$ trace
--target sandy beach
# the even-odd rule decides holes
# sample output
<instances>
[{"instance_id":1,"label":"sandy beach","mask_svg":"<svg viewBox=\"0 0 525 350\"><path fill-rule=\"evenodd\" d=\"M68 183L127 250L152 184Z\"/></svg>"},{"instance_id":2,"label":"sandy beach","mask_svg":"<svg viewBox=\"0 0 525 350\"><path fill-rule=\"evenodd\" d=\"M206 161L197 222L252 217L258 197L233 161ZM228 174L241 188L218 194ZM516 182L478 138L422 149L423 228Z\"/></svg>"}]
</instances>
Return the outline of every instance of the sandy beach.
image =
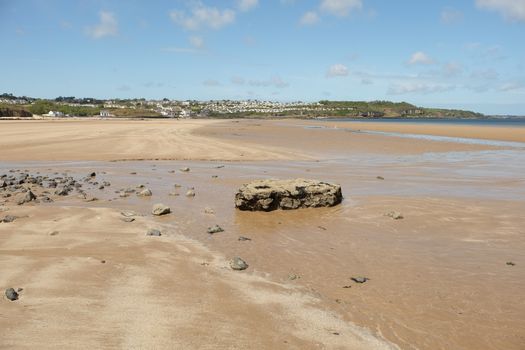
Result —
<instances>
[{"instance_id":1,"label":"sandy beach","mask_svg":"<svg viewBox=\"0 0 525 350\"><path fill-rule=\"evenodd\" d=\"M293 120L265 120L81 121L0 121L0 174L76 178L86 195L52 196L52 202L16 204L17 195L9 196L0 188L0 221L6 214L18 217L12 222L0 224L0 287L21 288L19 301L0 300L0 348L202 349L522 349L525 342L525 178L525 128L389 123L353 123ZM335 207L271 212L242 212L235 209L233 199L241 184L260 178L310 178L341 184L345 201ZM417 139L369 133L363 131L441 136L472 139L480 142L426 138ZM232 272L227 261L238 255L248 262L249 269ZM173 213L160 217L151 216L151 207L157 202L168 205ZM153 196L120 195L125 189L150 188ZM210 236L206 228L219 224L225 231ZM404 218L396 221L384 214L395 210ZM161 237L145 236L152 227L163 232ZM41 198L46 190L25 182ZM366 276L366 283L355 283L351 277ZM128 223L123 220L130 211L134 220ZM193 187L195 197L184 196ZM94 180L83 181L94 171Z\"/></svg>"}]
</instances>

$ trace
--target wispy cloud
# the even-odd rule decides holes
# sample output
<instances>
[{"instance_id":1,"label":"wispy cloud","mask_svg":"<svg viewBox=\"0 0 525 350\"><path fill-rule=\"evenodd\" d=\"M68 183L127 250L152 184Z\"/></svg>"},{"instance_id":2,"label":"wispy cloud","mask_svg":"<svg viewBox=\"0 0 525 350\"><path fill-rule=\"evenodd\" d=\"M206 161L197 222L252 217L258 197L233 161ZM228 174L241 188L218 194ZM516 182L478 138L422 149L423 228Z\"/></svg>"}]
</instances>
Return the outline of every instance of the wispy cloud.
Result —
<instances>
[{"instance_id":1,"label":"wispy cloud","mask_svg":"<svg viewBox=\"0 0 525 350\"><path fill-rule=\"evenodd\" d=\"M508 20L525 21L525 1L521 0L476 0L476 4L478 8L487 10L499 12L502 16Z\"/></svg>"},{"instance_id":2,"label":"wispy cloud","mask_svg":"<svg viewBox=\"0 0 525 350\"><path fill-rule=\"evenodd\" d=\"M427 65L434 64L435 62L430 56L423 52L420 51L413 53L407 63L410 65L418 65L422 64L423 65Z\"/></svg>"},{"instance_id":3,"label":"wispy cloud","mask_svg":"<svg viewBox=\"0 0 525 350\"><path fill-rule=\"evenodd\" d=\"M313 25L319 22L320 20L319 15L314 11L309 11L305 13L304 13L299 22L302 25Z\"/></svg>"},{"instance_id":4,"label":"wispy cloud","mask_svg":"<svg viewBox=\"0 0 525 350\"><path fill-rule=\"evenodd\" d=\"M327 13L337 16L342 17L347 16L351 11L361 9L363 5L361 0L322 0L320 6L320 10Z\"/></svg>"},{"instance_id":5,"label":"wispy cloud","mask_svg":"<svg viewBox=\"0 0 525 350\"><path fill-rule=\"evenodd\" d=\"M175 10L170 12L169 15L173 22L187 30L199 30L203 28L209 28L215 30L219 29L232 23L235 21L235 11L228 9L219 9L215 7L209 7L199 3L195 7L191 9L190 13L186 13L185 11Z\"/></svg>"},{"instance_id":6,"label":"wispy cloud","mask_svg":"<svg viewBox=\"0 0 525 350\"><path fill-rule=\"evenodd\" d=\"M196 49L203 49L205 45L204 40L201 36L192 36L189 38L190 44L191 46Z\"/></svg>"},{"instance_id":7,"label":"wispy cloud","mask_svg":"<svg viewBox=\"0 0 525 350\"><path fill-rule=\"evenodd\" d=\"M208 79L203 82L204 87L205 86L212 87L220 86L222 84L218 81L213 79Z\"/></svg>"},{"instance_id":8,"label":"wispy cloud","mask_svg":"<svg viewBox=\"0 0 525 350\"><path fill-rule=\"evenodd\" d=\"M289 83L284 81L281 77L275 76L267 80L250 80L248 81L248 85L255 87L266 87L270 86L278 88L285 88L289 86Z\"/></svg>"},{"instance_id":9,"label":"wispy cloud","mask_svg":"<svg viewBox=\"0 0 525 350\"><path fill-rule=\"evenodd\" d=\"M251 10L258 6L259 1L257 0L237 0L237 9L238 7L239 11L246 12Z\"/></svg>"},{"instance_id":10,"label":"wispy cloud","mask_svg":"<svg viewBox=\"0 0 525 350\"><path fill-rule=\"evenodd\" d=\"M452 85L430 84L428 83L401 83L399 84L392 84L388 89L387 93L392 95L411 94L426 94L446 92L454 89L455 87Z\"/></svg>"},{"instance_id":11,"label":"wispy cloud","mask_svg":"<svg viewBox=\"0 0 525 350\"><path fill-rule=\"evenodd\" d=\"M114 36L118 35L118 22L116 18L113 13L104 11L99 12L99 23L93 26L87 27L84 32L89 36L95 39L98 39L110 36Z\"/></svg>"},{"instance_id":12,"label":"wispy cloud","mask_svg":"<svg viewBox=\"0 0 525 350\"><path fill-rule=\"evenodd\" d=\"M441 13L440 17L442 22L446 24L454 24L462 21L463 17L463 13L460 11L456 10L452 8L445 8Z\"/></svg>"},{"instance_id":13,"label":"wispy cloud","mask_svg":"<svg viewBox=\"0 0 525 350\"><path fill-rule=\"evenodd\" d=\"M335 64L331 66L330 66L327 71L326 73L326 77L330 78L347 76L349 75L349 71L347 67L345 65L341 64Z\"/></svg>"}]
</instances>

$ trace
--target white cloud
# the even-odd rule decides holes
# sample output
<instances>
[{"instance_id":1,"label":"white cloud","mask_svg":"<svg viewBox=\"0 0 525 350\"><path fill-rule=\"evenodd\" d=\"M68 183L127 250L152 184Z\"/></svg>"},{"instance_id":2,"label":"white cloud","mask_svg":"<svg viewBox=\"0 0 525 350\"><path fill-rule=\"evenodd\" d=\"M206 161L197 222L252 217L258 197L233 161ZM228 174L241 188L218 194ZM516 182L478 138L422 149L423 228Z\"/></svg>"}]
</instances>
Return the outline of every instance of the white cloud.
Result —
<instances>
[{"instance_id":1,"label":"white cloud","mask_svg":"<svg viewBox=\"0 0 525 350\"><path fill-rule=\"evenodd\" d=\"M432 84L424 83L404 83L400 84L396 84L390 85L388 90L388 94L395 95L415 93L418 94L424 94L437 93L449 91L454 89L456 87L449 85Z\"/></svg>"},{"instance_id":2,"label":"white cloud","mask_svg":"<svg viewBox=\"0 0 525 350\"><path fill-rule=\"evenodd\" d=\"M348 15L351 11L363 8L362 7L362 0L322 0L320 5L320 9L324 12L337 16L343 17Z\"/></svg>"},{"instance_id":3,"label":"white cloud","mask_svg":"<svg viewBox=\"0 0 525 350\"><path fill-rule=\"evenodd\" d=\"M459 22L463 19L463 13L460 11L450 8L445 8L441 13L441 21L446 24L453 24Z\"/></svg>"},{"instance_id":4,"label":"white cloud","mask_svg":"<svg viewBox=\"0 0 525 350\"><path fill-rule=\"evenodd\" d=\"M244 12L249 11L256 7L258 4L258 0L237 0L237 6L240 11Z\"/></svg>"},{"instance_id":5,"label":"white cloud","mask_svg":"<svg viewBox=\"0 0 525 350\"><path fill-rule=\"evenodd\" d=\"M435 63L433 59L429 56L423 52L419 51L414 53L408 61L408 64L413 65L421 64L425 65L429 65Z\"/></svg>"},{"instance_id":6,"label":"white cloud","mask_svg":"<svg viewBox=\"0 0 525 350\"><path fill-rule=\"evenodd\" d=\"M319 22L320 19L316 11L308 11L302 16L299 22L302 25L313 25Z\"/></svg>"},{"instance_id":7,"label":"white cloud","mask_svg":"<svg viewBox=\"0 0 525 350\"><path fill-rule=\"evenodd\" d=\"M97 39L109 36L116 36L118 33L118 23L113 13L104 11L101 11L99 14L100 22L93 26L87 27L85 31L87 35L95 39Z\"/></svg>"},{"instance_id":8,"label":"white cloud","mask_svg":"<svg viewBox=\"0 0 525 350\"><path fill-rule=\"evenodd\" d=\"M345 65L341 64L334 64L328 68L327 73L326 71L326 76L330 78L335 77L348 76L349 72L348 68Z\"/></svg>"},{"instance_id":9,"label":"white cloud","mask_svg":"<svg viewBox=\"0 0 525 350\"><path fill-rule=\"evenodd\" d=\"M202 49L204 46L204 39L200 36L191 36L189 39L191 46L195 48L196 49Z\"/></svg>"},{"instance_id":10,"label":"white cloud","mask_svg":"<svg viewBox=\"0 0 525 350\"><path fill-rule=\"evenodd\" d=\"M476 4L479 8L498 12L503 15L507 19L512 20L525 21L525 0L476 0Z\"/></svg>"},{"instance_id":11,"label":"white cloud","mask_svg":"<svg viewBox=\"0 0 525 350\"><path fill-rule=\"evenodd\" d=\"M228 9L221 10L215 7L209 7L199 4L192 9L190 14L188 14L184 11L175 10L170 12L170 17L173 22L188 30L198 30L205 26L215 30L219 29L234 22L235 20L235 11Z\"/></svg>"}]
</instances>

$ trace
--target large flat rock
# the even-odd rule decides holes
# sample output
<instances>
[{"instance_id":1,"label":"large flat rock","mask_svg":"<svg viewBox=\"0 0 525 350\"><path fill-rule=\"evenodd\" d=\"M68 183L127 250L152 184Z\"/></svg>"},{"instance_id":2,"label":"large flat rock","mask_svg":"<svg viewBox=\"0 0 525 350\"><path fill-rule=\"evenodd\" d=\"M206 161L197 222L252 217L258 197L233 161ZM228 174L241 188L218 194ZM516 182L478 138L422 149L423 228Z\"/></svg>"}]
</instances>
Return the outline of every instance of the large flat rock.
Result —
<instances>
[{"instance_id":1,"label":"large flat rock","mask_svg":"<svg viewBox=\"0 0 525 350\"><path fill-rule=\"evenodd\" d=\"M336 184L331 184L315 180L299 179L292 179L290 180L257 180L242 186L236 194L235 199L235 204L238 209L252 211L270 211L279 209L288 210L301 208L320 207L330 207L341 203L342 198L341 186Z\"/></svg>"}]
</instances>

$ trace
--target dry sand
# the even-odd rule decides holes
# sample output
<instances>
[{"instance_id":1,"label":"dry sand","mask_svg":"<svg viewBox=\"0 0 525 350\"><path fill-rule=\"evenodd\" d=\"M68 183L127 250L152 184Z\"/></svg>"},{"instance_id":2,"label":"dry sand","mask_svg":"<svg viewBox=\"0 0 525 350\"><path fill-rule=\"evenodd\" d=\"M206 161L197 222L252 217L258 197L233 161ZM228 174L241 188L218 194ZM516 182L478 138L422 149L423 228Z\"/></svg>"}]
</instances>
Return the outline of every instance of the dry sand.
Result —
<instances>
[{"instance_id":1,"label":"dry sand","mask_svg":"<svg viewBox=\"0 0 525 350\"><path fill-rule=\"evenodd\" d=\"M499 147L418 140L355 133L333 128L333 124L322 122L328 129L304 128L304 121L200 121L140 122L112 121L40 123L14 122L0 123L0 175L13 167L43 174L66 171L77 178L97 170L97 180L108 180L113 184L104 190L90 189L100 200L88 204L70 196L49 204L5 205L6 213L22 217L13 223L0 224L0 287L24 287L19 302L0 301L0 348L96 348L141 349L145 348L232 349L368 349L393 347L427 349L522 349L525 342L525 215L525 181L522 176L525 166L515 151ZM334 208L265 213L237 212L233 207L233 193L243 182L258 178L308 177L341 183L345 198L343 204ZM114 190L144 184L153 190L153 198L119 197ZM229 258L238 254L251 265L247 271L233 272L226 266ZM174 214L154 219L148 212L157 201L170 205ZM120 210L132 210L140 214L133 223L122 223ZM226 232L209 236L206 227L219 223ZM393 220L383 215L392 210L403 212L404 220ZM161 228L163 237L145 237L147 228ZM130 161L143 158L193 159L189 161ZM362 285L351 281L352 276L365 276L371 279ZM196 198L186 198L184 194L188 187L196 187ZM511 128L516 135L501 139L516 141L523 129ZM89 160L124 159L128 162L85 162ZM448 135L465 137L454 125ZM172 172L184 166L191 167L190 173ZM238 242L239 235L251 237L252 241ZM211 207L216 214L204 214L204 207ZM433 126L420 132L434 133Z\"/></svg>"}]
</instances>

